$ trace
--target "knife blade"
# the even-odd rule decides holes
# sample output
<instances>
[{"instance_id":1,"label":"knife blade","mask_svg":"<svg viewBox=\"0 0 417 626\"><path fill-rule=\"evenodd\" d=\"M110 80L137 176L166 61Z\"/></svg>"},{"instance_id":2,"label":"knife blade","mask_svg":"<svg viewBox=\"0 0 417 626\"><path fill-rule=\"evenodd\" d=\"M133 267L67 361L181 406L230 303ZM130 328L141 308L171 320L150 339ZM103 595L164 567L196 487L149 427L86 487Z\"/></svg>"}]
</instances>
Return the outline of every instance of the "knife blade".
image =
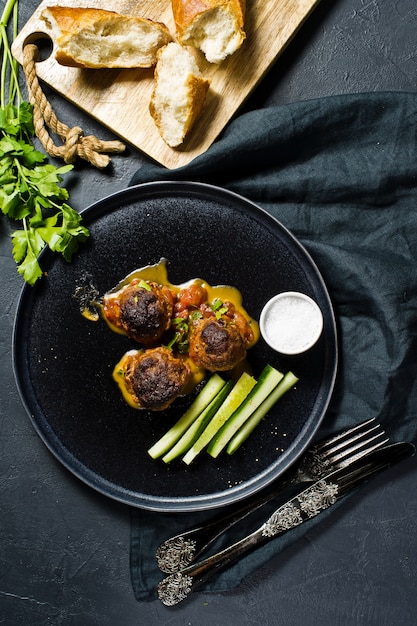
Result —
<instances>
[{"instance_id":1,"label":"knife blade","mask_svg":"<svg viewBox=\"0 0 417 626\"><path fill-rule=\"evenodd\" d=\"M383 447L366 455L346 467L333 471L297 494L273 512L259 528L244 538L219 552L166 577L158 585L158 597L165 606L172 606L182 601L193 591L223 568L248 551L295 528L305 521L313 518L337 502L355 488L376 474L415 454L415 446L409 442L398 442Z\"/></svg>"}]
</instances>

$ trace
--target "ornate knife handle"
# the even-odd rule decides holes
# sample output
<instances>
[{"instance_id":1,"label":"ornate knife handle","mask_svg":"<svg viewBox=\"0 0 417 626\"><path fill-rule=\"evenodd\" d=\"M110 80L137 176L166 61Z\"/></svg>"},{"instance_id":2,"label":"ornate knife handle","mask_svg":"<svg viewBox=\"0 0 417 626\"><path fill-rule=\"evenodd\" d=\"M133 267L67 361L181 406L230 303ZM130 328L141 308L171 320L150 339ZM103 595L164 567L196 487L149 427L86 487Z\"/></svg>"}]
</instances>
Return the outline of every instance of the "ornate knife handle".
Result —
<instances>
[{"instance_id":1,"label":"ornate knife handle","mask_svg":"<svg viewBox=\"0 0 417 626\"><path fill-rule=\"evenodd\" d=\"M229 564L246 552L263 543L297 526L306 520L315 516L336 502L338 494L338 484L323 480L317 482L277 509L261 527L251 534L227 548L197 564L188 566L181 571L171 574L160 582L158 586L158 596L164 605L173 606L184 599L201 584L209 579L220 569Z\"/></svg>"}]
</instances>

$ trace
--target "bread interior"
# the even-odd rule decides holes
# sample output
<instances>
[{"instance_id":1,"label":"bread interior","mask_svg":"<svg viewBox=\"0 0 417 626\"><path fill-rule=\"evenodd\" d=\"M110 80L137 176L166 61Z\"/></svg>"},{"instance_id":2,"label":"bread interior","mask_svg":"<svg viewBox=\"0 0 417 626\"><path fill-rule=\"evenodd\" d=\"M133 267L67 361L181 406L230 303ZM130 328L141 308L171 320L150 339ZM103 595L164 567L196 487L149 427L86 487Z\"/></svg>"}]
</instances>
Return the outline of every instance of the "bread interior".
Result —
<instances>
[{"instance_id":1,"label":"bread interior","mask_svg":"<svg viewBox=\"0 0 417 626\"><path fill-rule=\"evenodd\" d=\"M181 143L192 122L192 117L194 113L193 104L193 95L196 81L202 80L201 72L193 56L184 48L176 43L170 43L161 51L157 66L157 79L153 99L153 106L156 113L162 134L167 144L174 147Z\"/></svg>"},{"instance_id":2,"label":"bread interior","mask_svg":"<svg viewBox=\"0 0 417 626\"><path fill-rule=\"evenodd\" d=\"M149 66L154 64L156 50L166 42L166 36L150 22L136 22L132 20L100 20L90 27L82 29L75 35L64 36L59 40L59 44L66 53L81 63L92 66L109 66L113 64L120 67L127 66Z\"/></svg>"},{"instance_id":3,"label":"bread interior","mask_svg":"<svg viewBox=\"0 0 417 626\"><path fill-rule=\"evenodd\" d=\"M219 63L227 57L235 52L242 44L244 36L235 18L226 7L218 7L201 14L184 33L184 41L189 45L193 45L201 50L205 55L207 60L212 63Z\"/></svg>"}]
</instances>

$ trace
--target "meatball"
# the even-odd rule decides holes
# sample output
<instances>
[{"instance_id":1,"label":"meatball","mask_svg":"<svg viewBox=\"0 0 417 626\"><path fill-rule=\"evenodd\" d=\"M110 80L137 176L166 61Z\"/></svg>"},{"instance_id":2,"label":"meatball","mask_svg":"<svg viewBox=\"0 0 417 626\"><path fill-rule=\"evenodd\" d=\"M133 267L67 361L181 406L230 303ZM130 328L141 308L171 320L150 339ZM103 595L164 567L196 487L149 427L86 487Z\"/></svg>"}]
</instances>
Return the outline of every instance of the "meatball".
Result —
<instances>
[{"instance_id":1,"label":"meatball","mask_svg":"<svg viewBox=\"0 0 417 626\"><path fill-rule=\"evenodd\" d=\"M173 355L170 349L163 347L158 347L133 354L127 361L125 366L124 377L125 384L139 407L154 411L159 411L168 407L183 391L190 379L191 375L190 369L184 360Z\"/></svg>"},{"instance_id":2,"label":"meatball","mask_svg":"<svg viewBox=\"0 0 417 626\"><path fill-rule=\"evenodd\" d=\"M158 341L166 331L170 328L174 303L174 296L168 288L153 282L133 281L128 285L114 294L109 294L104 297L103 304L103 312L107 320L112 324L123 331L131 338L141 343L148 345Z\"/></svg>"},{"instance_id":3,"label":"meatball","mask_svg":"<svg viewBox=\"0 0 417 626\"><path fill-rule=\"evenodd\" d=\"M198 365L210 371L224 371L232 369L246 357L246 343L239 331L238 327L232 323L228 324L222 319L217 319L214 317L200 318L194 323L190 334L189 353L190 358Z\"/></svg>"}]
</instances>

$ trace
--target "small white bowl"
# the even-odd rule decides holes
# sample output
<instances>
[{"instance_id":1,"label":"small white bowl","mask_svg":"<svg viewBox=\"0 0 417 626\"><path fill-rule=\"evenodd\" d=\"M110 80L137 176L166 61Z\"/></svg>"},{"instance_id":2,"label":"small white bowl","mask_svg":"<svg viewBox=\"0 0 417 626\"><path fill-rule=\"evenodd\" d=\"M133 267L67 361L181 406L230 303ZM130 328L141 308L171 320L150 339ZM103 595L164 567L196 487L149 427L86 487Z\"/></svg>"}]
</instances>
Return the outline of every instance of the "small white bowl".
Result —
<instances>
[{"instance_id":1,"label":"small white bowl","mask_svg":"<svg viewBox=\"0 0 417 626\"><path fill-rule=\"evenodd\" d=\"M271 348L282 354L289 355L295 355L307 351L318 341L323 329L323 315L317 303L308 296L299 292L289 291L280 293L269 300L265 305L261 313L259 324L262 337Z\"/></svg>"}]
</instances>

